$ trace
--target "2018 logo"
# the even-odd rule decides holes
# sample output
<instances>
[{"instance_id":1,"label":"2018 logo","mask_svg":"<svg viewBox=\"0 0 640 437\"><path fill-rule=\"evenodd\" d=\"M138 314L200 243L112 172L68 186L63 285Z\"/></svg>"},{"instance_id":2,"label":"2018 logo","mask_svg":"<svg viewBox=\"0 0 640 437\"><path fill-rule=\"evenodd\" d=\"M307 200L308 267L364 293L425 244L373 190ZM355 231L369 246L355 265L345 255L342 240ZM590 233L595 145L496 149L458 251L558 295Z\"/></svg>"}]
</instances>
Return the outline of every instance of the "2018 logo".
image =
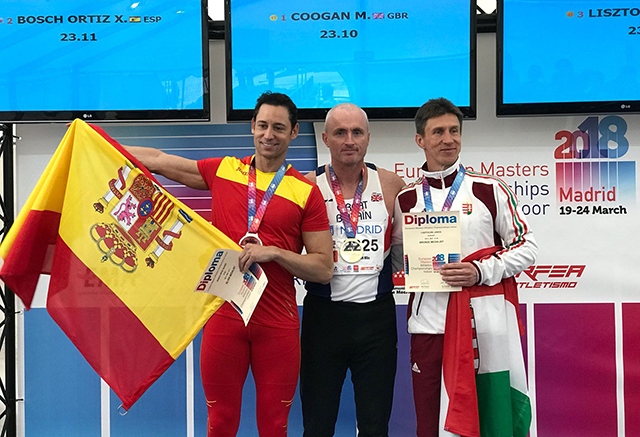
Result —
<instances>
[{"instance_id":1,"label":"2018 logo","mask_svg":"<svg viewBox=\"0 0 640 437\"><path fill-rule=\"evenodd\" d=\"M626 136L628 123L620 116L608 116L601 119L594 116L585 119L574 132L563 130L556 133L555 139L562 142L555 148L557 199L560 204L575 203L600 203L609 202L619 204L623 202L630 204L635 203L636 193L636 170L634 161L624 161L620 159L629 151L630 144Z\"/></svg>"}]
</instances>

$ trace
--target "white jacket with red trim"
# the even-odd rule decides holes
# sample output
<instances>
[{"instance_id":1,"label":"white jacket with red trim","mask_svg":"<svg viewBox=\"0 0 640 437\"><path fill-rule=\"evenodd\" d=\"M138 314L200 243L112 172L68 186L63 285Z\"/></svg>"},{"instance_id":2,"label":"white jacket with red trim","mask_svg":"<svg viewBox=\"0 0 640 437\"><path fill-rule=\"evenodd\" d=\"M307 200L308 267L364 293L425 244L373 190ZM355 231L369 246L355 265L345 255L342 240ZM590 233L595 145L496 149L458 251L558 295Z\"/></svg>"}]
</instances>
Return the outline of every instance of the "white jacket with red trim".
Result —
<instances>
[{"instance_id":1,"label":"white jacket with red trim","mask_svg":"<svg viewBox=\"0 0 640 437\"><path fill-rule=\"evenodd\" d=\"M461 258L487 247L500 246L506 248L490 258L474 262L480 273L480 284L489 286L497 284L504 278L514 276L534 263L537 255L537 245L522 210L517 206L516 196L506 183L497 177L467 171L450 210L460 211L461 249ZM396 220L401 220L402 213L425 211L422 183L424 177L428 178L434 210L441 211L460 164L459 160L454 165L441 172L427 172L424 164L421 178L402 190L396 198L394 215ZM420 293L411 299L411 312L408 323L408 333L419 333L440 334L444 333L446 311L449 299L449 292L438 292L434 293ZM402 226L395 226L391 244L402 244Z\"/></svg>"}]
</instances>

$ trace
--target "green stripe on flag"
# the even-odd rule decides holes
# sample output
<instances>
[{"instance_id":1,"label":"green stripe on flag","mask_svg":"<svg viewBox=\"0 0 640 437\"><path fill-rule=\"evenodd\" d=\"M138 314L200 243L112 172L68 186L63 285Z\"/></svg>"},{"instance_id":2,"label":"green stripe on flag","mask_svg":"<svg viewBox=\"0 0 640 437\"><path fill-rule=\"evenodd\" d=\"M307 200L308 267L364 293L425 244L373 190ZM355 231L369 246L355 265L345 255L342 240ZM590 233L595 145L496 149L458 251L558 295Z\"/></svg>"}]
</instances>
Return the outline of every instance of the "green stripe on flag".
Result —
<instances>
[{"instance_id":1,"label":"green stripe on flag","mask_svg":"<svg viewBox=\"0 0 640 437\"><path fill-rule=\"evenodd\" d=\"M482 437L527 437L531 420L531 411L529 398L526 394L510 387L509 371L501 371L476 375L481 434Z\"/></svg>"}]
</instances>

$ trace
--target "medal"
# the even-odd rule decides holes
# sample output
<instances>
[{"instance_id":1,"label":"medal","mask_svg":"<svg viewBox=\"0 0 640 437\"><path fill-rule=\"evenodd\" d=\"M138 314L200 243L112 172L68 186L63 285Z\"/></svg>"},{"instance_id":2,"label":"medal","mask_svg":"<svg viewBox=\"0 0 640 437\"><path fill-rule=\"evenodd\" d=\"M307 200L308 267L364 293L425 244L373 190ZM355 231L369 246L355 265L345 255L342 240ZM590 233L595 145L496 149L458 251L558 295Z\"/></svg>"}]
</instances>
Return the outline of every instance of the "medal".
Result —
<instances>
[{"instance_id":1,"label":"medal","mask_svg":"<svg viewBox=\"0 0 640 437\"><path fill-rule=\"evenodd\" d=\"M247 244L252 244L263 245L262 242L257 233L248 232L239 240L239 245L244 248Z\"/></svg>"},{"instance_id":2,"label":"medal","mask_svg":"<svg viewBox=\"0 0 640 437\"><path fill-rule=\"evenodd\" d=\"M356 238L347 238L342 244L339 250L340 257L346 262L350 264L354 264L361 260L364 254L364 248L362 243Z\"/></svg>"},{"instance_id":3,"label":"medal","mask_svg":"<svg viewBox=\"0 0 640 437\"><path fill-rule=\"evenodd\" d=\"M257 178L255 164L255 157L251 161L248 173L248 201L247 205L248 217L247 233L239 240L239 245L244 248L248 244L264 245L258 235L258 229L264 216L267 207L278 186L284 177L287 169L286 161L282 164L274 176L263 196L259 206L256 211L257 187Z\"/></svg>"},{"instance_id":4,"label":"medal","mask_svg":"<svg viewBox=\"0 0 640 437\"><path fill-rule=\"evenodd\" d=\"M345 233L347 237L343 242L339 249L340 258L347 263L352 264L359 262L363 258L364 252L364 246L356 237L363 189L364 169L363 167L359 182L355 192L350 214L347 209L343 194L337 177L331 165L329 165L329 173L332 189L342 221Z\"/></svg>"}]
</instances>

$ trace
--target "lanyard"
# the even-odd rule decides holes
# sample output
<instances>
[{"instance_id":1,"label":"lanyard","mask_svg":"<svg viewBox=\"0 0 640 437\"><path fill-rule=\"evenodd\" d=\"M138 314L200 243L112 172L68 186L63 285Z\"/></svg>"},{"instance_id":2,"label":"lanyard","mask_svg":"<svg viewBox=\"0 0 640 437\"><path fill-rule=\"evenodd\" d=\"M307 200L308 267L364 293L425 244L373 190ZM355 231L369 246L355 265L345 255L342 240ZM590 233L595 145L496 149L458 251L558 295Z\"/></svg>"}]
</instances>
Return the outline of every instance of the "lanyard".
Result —
<instances>
[{"instance_id":1,"label":"lanyard","mask_svg":"<svg viewBox=\"0 0 640 437\"><path fill-rule=\"evenodd\" d=\"M248 232L256 234L267 207L273 195L285 174L287 166L286 161L285 161L273 177L261 201L257 211L256 210L256 180L257 180L255 164L255 157L251 162L248 174Z\"/></svg>"},{"instance_id":2,"label":"lanyard","mask_svg":"<svg viewBox=\"0 0 640 437\"><path fill-rule=\"evenodd\" d=\"M442 211L449 211L461 185L461 184L466 172L464 167L460 164L458 172L450 188L442 208ZM430 187L426 175L422 182L423 194L425 209L428 212L434 211Z\"/></svg>"},{"instance_id":3,"label":"lanyard","mask_svg":"<svg viewBox=\"0 0 640 437\"><path fill-rule=\"evenodd\" d=\"M348 238L355 238L357 229L357 225L359 218L359 214L361 207L361 203L363 188L364 167L363 166L361 177L355 192L350 217L347 210L343 194L336 174L330 163L329 170L332 190L335 196L338 209L340 213L346 234Z\"/></svg>"}]
</instances>

